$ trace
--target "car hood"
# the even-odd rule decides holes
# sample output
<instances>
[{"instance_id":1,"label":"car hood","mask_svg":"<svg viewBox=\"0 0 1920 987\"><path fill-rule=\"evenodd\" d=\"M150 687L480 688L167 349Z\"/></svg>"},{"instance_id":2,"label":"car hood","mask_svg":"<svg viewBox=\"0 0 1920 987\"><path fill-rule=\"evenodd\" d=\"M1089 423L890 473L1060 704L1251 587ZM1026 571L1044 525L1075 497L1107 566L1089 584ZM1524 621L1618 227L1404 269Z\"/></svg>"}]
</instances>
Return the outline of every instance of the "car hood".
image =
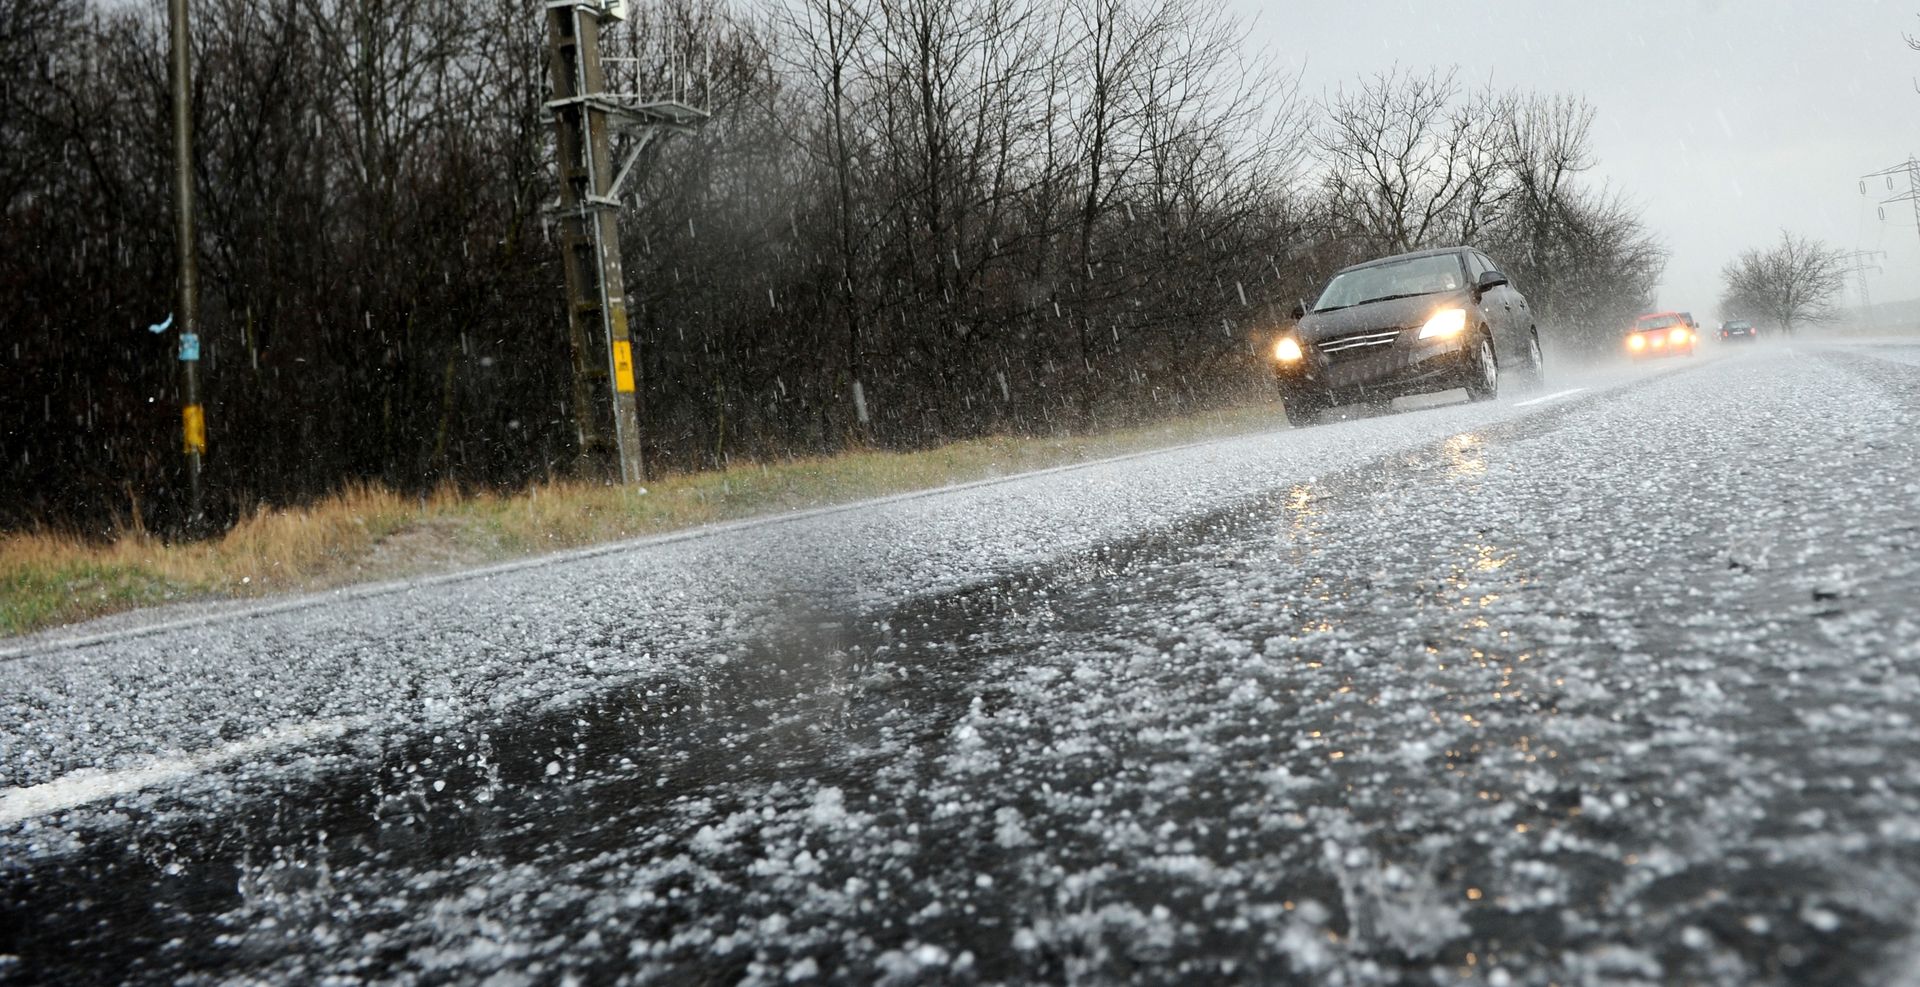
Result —
<instances>
[{"instance_id":1,"label":"car hood","mask_svg":"<svg viewBox=\"0 0 1920 987\"><path fill-rule=\"evenodd\" d=\"M1304 341L1314 342L1372 330L1423 326L1437 310L1448 307L1471 307L1470 291L1436 293L1409 298L1372 302L1324 313L1308 313L1299 321L1299 333Z\"/></svg>"}]
</instances>

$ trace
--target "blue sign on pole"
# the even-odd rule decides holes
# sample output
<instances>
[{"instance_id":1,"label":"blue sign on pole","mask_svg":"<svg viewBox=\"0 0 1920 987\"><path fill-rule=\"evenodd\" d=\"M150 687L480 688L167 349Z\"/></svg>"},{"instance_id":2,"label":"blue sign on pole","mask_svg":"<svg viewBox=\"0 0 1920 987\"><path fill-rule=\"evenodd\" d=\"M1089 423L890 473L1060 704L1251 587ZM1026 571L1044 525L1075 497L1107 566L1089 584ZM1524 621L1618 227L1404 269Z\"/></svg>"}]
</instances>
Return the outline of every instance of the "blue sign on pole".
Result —
<instances>
[{"instance_id":1,"label":"blue sign on pole","mask_svg":"<svg viewBox=\"0 0 1920 987\"><path fill-rule=\"evenodd\" d=\"M179 338L179 361L198 361L200 357L200 343L199 336L195 333L182 333Z\"/></svg>"}]
</instances>

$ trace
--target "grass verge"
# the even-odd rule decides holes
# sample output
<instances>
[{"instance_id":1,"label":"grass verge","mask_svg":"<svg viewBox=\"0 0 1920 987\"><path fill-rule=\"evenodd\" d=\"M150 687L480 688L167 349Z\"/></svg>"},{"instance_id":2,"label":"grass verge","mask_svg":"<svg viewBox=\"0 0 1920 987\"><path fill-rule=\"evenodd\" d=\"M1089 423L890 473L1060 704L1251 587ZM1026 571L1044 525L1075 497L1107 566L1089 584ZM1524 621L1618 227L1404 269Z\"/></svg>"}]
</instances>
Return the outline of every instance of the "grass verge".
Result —
<instances>
[{"instance_id":1,"label":"grass verge","mask_svg":"<svg viewBox=\"0 0 1920 987\"><path fill-rule=\"evenodd\" d=\"M262 596L446 571L552 551L744 518L920 490L1277 427L1282 418L1273 404L1254 404L1143 427L1059 437L1001 436L957 442L915 452L856 451L833 456L736 465L728 470L665 477L639 488L568 481L536 485L518 493L465 496L449 491L413 498L375 487L353 487L306 507L255 512L216 540L173 544L136 532L103 544L56 533L30 532L0 536L0 636L19 634L118 612L177 602Z\"/></svg>"}]
</instances>

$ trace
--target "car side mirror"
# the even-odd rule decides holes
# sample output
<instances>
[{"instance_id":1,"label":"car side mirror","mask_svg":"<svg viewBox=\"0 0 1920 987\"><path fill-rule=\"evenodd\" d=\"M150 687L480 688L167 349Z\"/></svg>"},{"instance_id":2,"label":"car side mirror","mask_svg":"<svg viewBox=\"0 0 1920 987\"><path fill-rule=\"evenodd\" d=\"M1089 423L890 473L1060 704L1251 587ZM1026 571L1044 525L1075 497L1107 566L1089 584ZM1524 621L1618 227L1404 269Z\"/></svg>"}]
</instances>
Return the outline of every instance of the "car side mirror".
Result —
<instances>
[{"instance_id":1,"label":"car side mirror","mask_svg":"<svg viewBox=\"0 0 1920 987\"><path fill-rule=\"evenodd\" d=\"M1508 277L1499 271L1489 270L1481 274L1476 282L1475 289L1477 294L1482 294L1494 288L1510 284Z\"/></svg>"},{"instance_id":2,"label":"car side mirror","mask_svg":"<svg viewBox=\"0 0 1920 987\"><path fill-rule=\"evenodd\" d=\"M1304 302L1296 302L1291 309L1291 318L1295 321L1302 319L1306 313Z\"/></svg>"}]
</instances>

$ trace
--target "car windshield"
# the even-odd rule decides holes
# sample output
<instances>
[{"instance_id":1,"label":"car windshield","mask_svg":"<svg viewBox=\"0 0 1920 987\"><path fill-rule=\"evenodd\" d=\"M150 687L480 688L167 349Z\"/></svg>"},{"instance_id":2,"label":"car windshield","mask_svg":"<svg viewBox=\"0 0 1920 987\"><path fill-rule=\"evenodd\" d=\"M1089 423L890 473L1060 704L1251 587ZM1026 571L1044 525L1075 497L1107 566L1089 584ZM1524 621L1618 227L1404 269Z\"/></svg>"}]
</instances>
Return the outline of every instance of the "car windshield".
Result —
<instances>
[{"instance_id":1,"label":"car windshield","mask_svg":"<svg viewBox=\"0 0 1920 987\"><path fill-rule=\"evenodd\" d=\"M1639 320L1636 326L1636 331L1662 329L1681 324L1678 318L1671 316L1657 316L1655 317L1646 317Z\"/></svg>"},{"instance_id":2,"label":"car windshield","mask_svg":"<svg viewBox=\"0 0 1920 987\"><path fill-rule=\"evenodd\" d=\"M1387 299L1459 290L1464 285L1464 271L1456 255L1440 254L1372 265L1339 274L1331 281L1314 306L1315 312L1324 312Z\"/></svg>"}]
</instances>

